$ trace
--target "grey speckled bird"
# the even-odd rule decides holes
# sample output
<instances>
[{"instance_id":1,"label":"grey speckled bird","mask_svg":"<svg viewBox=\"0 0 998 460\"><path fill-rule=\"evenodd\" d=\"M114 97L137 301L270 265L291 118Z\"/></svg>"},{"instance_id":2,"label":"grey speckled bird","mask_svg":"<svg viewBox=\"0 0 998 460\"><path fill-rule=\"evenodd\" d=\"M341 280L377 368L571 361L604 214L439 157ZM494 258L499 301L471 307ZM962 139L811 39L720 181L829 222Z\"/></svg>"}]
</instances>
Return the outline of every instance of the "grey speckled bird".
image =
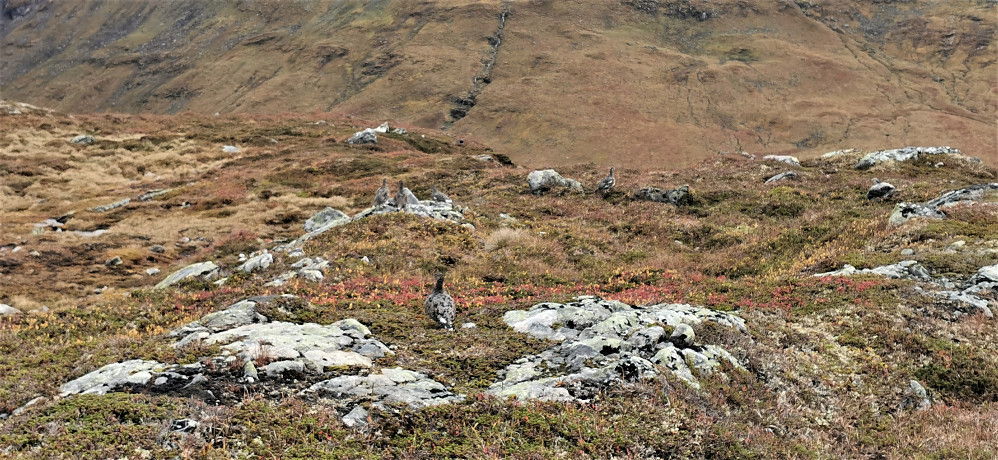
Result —
<instances>
[{"instance_id":1,"label":"grey speckled bird","mask_svg":"<svg viewBox=\"0 0 998 460\"><path fill-rule=\"evenodd\" d=\"M404 182L400 180L398 190L394 198L395 203L399 210L404 210L410 205L419 204L419 201L411 191L411 190L404 186Z\"/></svg>"},{"instance_id":2,"label":"grey speckled bird","mask_svg":"<svg viewBox=\"0 0 998 460\"><path fill-rule=\"evenodd\" d=\"M614 168L611 168L608 176L600 181L596 187L596 193L604 194L610 191L615 185Z\"/></svg>"},{"instance_id":3,"label":"grey speckled bird","mask_svg":"<svg viewBox=\"0 0 998 460\"><path fill-rule=\"evenodd\" d=\"M443 327L448 330L453 330L456 307L454 300L443 288L444 274L437 272L435 275L436 284L431 294L427 297L424 305L427 315L434 321Z\"/></svg>"},{"instance_id":4,"label":"grey speckled bird","mask_svg":"<svg viewBox=\"0 0 998 460\"><path fill-rule=\"evenodd\" d=\"M387 180L388 179L384 178L381 186L376 192L373 203L373 207L378 207L384 205L389 200L390 196L390 192L387 186Z\"/></svg>"},{"instance_id":5,"label":"grey speckled bird","mask_svg":"<svg viewBox=\"0 0 998 460\"><path fill-rule=\"evenodd\" d=\"M432 191L432 200L436 202L449 203L453 201L446 195L442 192L438 190L436 186L433 186Z\"/></svg>"}]
</instances>

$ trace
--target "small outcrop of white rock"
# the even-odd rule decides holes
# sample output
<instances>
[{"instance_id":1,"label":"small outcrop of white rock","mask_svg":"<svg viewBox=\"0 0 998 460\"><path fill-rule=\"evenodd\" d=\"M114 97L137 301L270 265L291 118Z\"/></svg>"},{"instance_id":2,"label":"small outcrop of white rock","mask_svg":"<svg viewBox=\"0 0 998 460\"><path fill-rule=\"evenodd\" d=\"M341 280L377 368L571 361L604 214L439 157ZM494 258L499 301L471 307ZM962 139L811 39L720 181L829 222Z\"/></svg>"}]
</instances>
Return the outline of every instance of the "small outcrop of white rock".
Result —
<instances>
[{"instance_id":1,"label":"small outcrop of white rock","mask_svg":"<svg viewBox=\"0 0 998 460\"><path fill-rule=\"evenodd\" d=\"M930 271L913 260L905 260L895 264L868 269L858 269L846 263L842 269L830 272L815 274L816 277L837 276L850 276L860 274L871 274L883 276L893 279L909 279L927 283L934 286L939 290L924 291L926 294L953 305L952 317L959 317L966 314L980 313L989 318L993 317L992 307L998 308L998 303L982 298L979 294L995 292L998 287L998 264L982 267L964 283L958 283L945 278L933 277Z\"/></svg>"},{"instance_id":2,"label":"small outcrop of white rock","mask_svg":"<svg viewBox=\"0 0 998 460\"><path fill-rule=\"evenodd\" d=\"M372 407L383 410L388 410L395 406L403 405L415 409L462 401L464 396L453 393L445 386L421 373L397 367L384 369L378 373L362 376L340 376L314 384L302 393L309 395L314 395L320 399L331 398L339 402L372 402Z\"/></svg>"},{"instance_id":3,"label":"small outcrop of white rock","mask_svg":"<svg viewBox=\"0 0 998 460\"><path fill-rule=\"evenodd\" d=\"M371 128L367 128L354 134L354 135L347 140L348 144L377 144L377 131Z\"/></svg>"},{"instance_id":4,"label":"small outcrop of white rock","mask_svg":"<svg viewBox=\"0 0 998 460\"><path fill-rule=\"evenodd\" d=\"M548 169L544 170L535 170L528 174L527 180L531 193L538 195L548 192L555 188L566 188L573 192L583 193L584 191L582 184L575 180L565 178L553 169Z\"/></svg>"},{"instance_id":5,"label":"small outcrop of white rock","mask_svg":"<svg viewBox=\"0 0 998 460\"><path fill-rule=\"evenodd\" d=\"M86 145L94 143L96 138L90 135L78 135L71 139L69 143Z\"/></svg>"},{"instance_id":6,"label":"small outcrop of white rock","mask_svg":"<svg viewBox=\"0 0 998 460\"><path fill-rule=\"evenodd\" d=\"M154 286L154 289L163 289L186 279L199 276L207 279L217 272L219 268L215 263L209 261L189 265L171 274Z\"/></svg>"},{"instance_id":7,"label":"small outcrop of white rock","mask_svg":"<svg viewBox=\"0 0 998 460\"><path fill-rule=\"evenodd\" d=\"M9 305L5 304L0 304L0 317L7 316L12 316L22 314L22 311Z\"/></svg>"},{"instance_id":8,"label":"small outcrop of white rock","mask_svg":"<svg viewBox=\"0 0 998 460\"><path fill-rule=\"evenodd\" d=\"M222 148L223 153L237 153L241 150L237 147L232 145L224 145Z\"/></svg>"},{"instance_id":9,"label":"small outcrop of white rock","mask_svg":"<svg viewBox=\"0 0 998 460\"><path fill-rule=\"evenodd\" d=\"M966 202L975 202L983 200L986 195L998 192L998 183L983 183L949 191L934 199L921 204L917 203L898 203L889 218L889 225L898 227L914 217L930 218L943 218L947 215L942 211L951 206Z\"/></svg>"},{"instance_id":10,"label":"small outcrop of white rock","mask_svg":"<svg viewBox=\"0 0 998 460\"><path fill-rule=\"evenodd\" d=\"M60 387L60 392L63 397L75 394L95 394L102 395L128 384L142 385L147 383L153 378L154 372L162 372L170 366L154 361L148 361L136 359L107 365L101 368L69 382Z\"/></svg>"},{"instance_id":11,"label":"small outcrop of white rock","mask_svg":"<svg viewBox=\"0 0 998 460\"><path fill-rule=\"evenodd\" d=\"M273 255L267 251L265 250L258 254L255 253L250 255L246 261L236 268L238 270L245 273L250 273L268 268L274 261Z\"/></svg>"},{"instance_id":12,"label":"small outcrop of white rock","mask_svg":"<svg viewBox=\"0 0 998 460\"><path fill-rule=\"evenodd\" d=\"M946 146L940 147L909 147L871 152L860 159L855 168L861 170L865 170L882 163L898 162L902 162L916 159L924 155L963 155L959 150Z\"/></svg>"},{"instance_id":13,"label":"small outcrop of white rock","mask_svg":"<svg viewBox=\"0 0 998 460\"><path fill-rule=\"evenodd\" d=\"M330 207L327 207L316 213L307 220L304 225L305 232L313 232L325 228L330 228L347 223L351 220L350 216L340 211Z\"/></svg>"},{"instance_id":14,"label":"small outcrop of white rock","mask_svg":"<svg viewBox=\"0 0 998 460\"><path fill-rule=\"evenodd\" d=\"M506 313L502 319L516 331L536 337L561 342L537 355L530 355L516 361L501 372L501 379L490 387L488 392L496 396L559 401L585 401L610 386L657 377L661 366L695 388L700 386L687 362L702 372L712 372L724 360L736 367L741 366L729 352L715 345L696 345L691 326L707 321L745 331L745 321L736 315L684 304L667 304L636 306L592 296L584 296L566 304L545 302L535 305L528 310L514 310ZM674 328L673 338L667 337L663 324Z\"/></svg>"},{"instance_id":15,"label":"small outcrop of white rock","mask_svg":"<svg viewBox=\"0 0 998 460\"><path fill-rule=\"evenodd\" d=\"M772 161L784 163L799 167L801 166L799 159L797 157L785 155L767 155L763 157L763 161Z\"/></svg>"},{"instance_id":16,"label":"small outcrop of white rock","mask_svg":"<svg viewBox=\"0 0 998 460\"><path fill-rule=\"evenodd\" d=\"M784 180L795 179L799 176L796 172L792 171L787 171L770 177L765 180L765 183L771 183L778 182Z\"/></svg>"}]
</instances>

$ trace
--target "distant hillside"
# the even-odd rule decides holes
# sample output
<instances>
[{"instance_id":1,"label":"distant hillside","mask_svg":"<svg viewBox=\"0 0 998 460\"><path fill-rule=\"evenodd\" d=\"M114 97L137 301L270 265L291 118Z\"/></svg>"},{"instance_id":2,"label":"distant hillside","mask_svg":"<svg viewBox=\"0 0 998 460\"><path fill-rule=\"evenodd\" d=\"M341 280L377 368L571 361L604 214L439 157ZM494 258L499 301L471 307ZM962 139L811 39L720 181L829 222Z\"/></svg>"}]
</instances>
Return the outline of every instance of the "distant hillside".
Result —
<instances>
[{"instance_id":1,"label":"distant hillside","mask_svg":"<svg viewBox=\"0 0 998 460\"><path fill-rule=\"evenodd\" d=\"M0 89L2 97L71 112L113 111L134 113L335 112L429 128L445 127L455 136L473 136L522 163L559 165L585 161L618 165L660 164L667 169L725 151L816 154L844 145L870 149L918 145L949 145L998 164L996 135L996 1L782 0L469 1L353 0L302 2L246 0L211 2L0 0Z\"/></svg>"}]
</instances>

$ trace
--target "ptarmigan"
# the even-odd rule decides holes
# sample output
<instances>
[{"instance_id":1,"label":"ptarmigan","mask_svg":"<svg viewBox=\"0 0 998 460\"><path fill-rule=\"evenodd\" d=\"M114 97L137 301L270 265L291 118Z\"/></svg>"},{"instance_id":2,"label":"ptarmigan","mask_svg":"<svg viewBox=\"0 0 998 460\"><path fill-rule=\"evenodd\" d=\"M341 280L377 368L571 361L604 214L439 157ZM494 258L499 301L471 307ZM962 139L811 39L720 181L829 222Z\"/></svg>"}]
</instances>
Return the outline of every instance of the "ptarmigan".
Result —
<instances>
[{"instance_id":1,"label":"ptarmigan","mask_svg":"<svg viewBox=\"0 0 998 460\"><path fill-rule=\"evenodd\" d=\"M436 186L433 186L432 193L432 200L436 202L447 203L453 202L447 195L442 192L438 190Z\"/></svg>"},{"instance_id":2,"label":"ptarmigan","mask_svg":"<svg viewBox=\"0 0 998 460\"><path fill-rule=\"evenodd\" d=\"M453 330L456 308L454 299L443 289L444 275L438 271L435 275L436 284L430 295L426 298L424 306L427 314L432 320L438 323L448 330Z\"/></svg>"},{"instance_id":3,"label":"ptarmigan","mask_svg":"<svg viewBox=\"0 0 998 460\"><path fill-rule=\"evenodd\" d=\"M610 191L614 187L615 183L614 168L611 168L608 176L600 181L597 185L595 192L600 194L604 194Z\"/></svg>"},{"instance_id":4,"label":"ptarmigan","mask_svg":"<svg viewBox=\"0 0 998 460\"><path fill-rule=\"evenodd\" d=\"M384 178L381 186L376 192L373 203L373 207L378 207L383 205L389 200L390 196L390 192L387 186L387 180L388 179Z\"/></svg>"},{"instance_id":5,"label":"ptarmigan","mask_svg":"<svg viewBox=\"0 0 998 460\"><path fill-rule=\"evenodd\" d=\"M410 205L416 205L420 204L419 201L411 191L411 190L404 186L403 181L399 180L399 188L394 198L395 204L399 210L403 210Z\"/></svg>"}]
</instances>

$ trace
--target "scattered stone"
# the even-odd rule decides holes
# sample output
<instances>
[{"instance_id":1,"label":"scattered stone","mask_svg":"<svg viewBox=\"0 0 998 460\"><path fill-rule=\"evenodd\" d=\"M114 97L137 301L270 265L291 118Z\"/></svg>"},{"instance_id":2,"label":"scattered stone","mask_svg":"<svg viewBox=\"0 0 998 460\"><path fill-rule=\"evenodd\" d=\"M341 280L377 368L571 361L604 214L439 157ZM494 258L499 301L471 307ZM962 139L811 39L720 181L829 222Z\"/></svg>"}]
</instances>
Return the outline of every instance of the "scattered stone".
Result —
<instances>
[{"instance_id":1,"label":"scattered stone","mask_svg":"<svg viewBox=\"0 0 998 460\"><path fill-rule=\"evenodd\" d=\"M959 150L946 146L942 147L910 147L872 152L860 159L855 168L861 170L866 170L878 164L888 162L902 162L916 159L923 155L962 155Z\"/></svg>"},{"instance_id":2,"label":"scattered stone","mask_svg":"<svg viewBox=\"0 0 998 460\"><path fill-rule=\"evenodd\" d=\"M973 185L960 189L949 191L937 198L923 204L913 203L898 203L889 218L889 226L899 226L914 217L933 218L945 218L945 214L941 209L968 201L980 201L989 193L998 192L998 183L987 183Z\"/></svg>"},{"instance_id":3,"label":"scattered stone","mask_svg":"<svg viewBox=\"0 0 998 460\"><path fill-rule=\"evenodd\" d=\"M901 251L900 254L905 257L909 257L915 254L914 250L910 248L906 248Z\"/></svg>"},{"instance_id":4,"label":"scattered stone","mask_svg":"<svg viewBox=\"0 0 998 460\"><path fill-rule=\"evenodd\" d=\"M402 405L412 409L417 409L444 404L463 401L465 396L452 393L444 385L429 378L424 374L396 367L391 369L382 369L380 373L363 376L340 376L313 385L303 393L317 395L320 399L327 398L350 402L373 401L372 407L386 411L393 406Z\"/></svg>"},{"instance_id":5,"label":"scattered stone","mask_svg":"<svg viewBox=\"0 0 998 460\"><path fill-rule=\"evenodd\" d=\"M931 280L931 276L928 270L913 260L905 260L892 265L882 266L871 269L856 269L853 265L845 264L841 270L815 274L814 277L843 276L850 276L858 274L874 274L884 276L893 279Z\"/></svg>"},{"instance_id":6,"label":"scattered stone","mask_svg":"<svg viewBox=\"0 0 998 460\"><path fill-rule=\"evenodd\" d=\"M642 189L635 193L634 198L638 200L666 203L678 206L693 204L692 195L687 184L674 189L664 191L654 187L647 187Z\"/></svg>"},{"instance_id":7,"label":"scattered stone","mask_svg":"<svg viewBox=\"0 0 998 460\"><path fill-rule=\"evenodd\" d=\"M473 157L475 159L483 162L490 163L495 161L495 157L494 159L491 155L484 154L480 154Z\"/></svg>"},{"instance_id":8,"label":"scattered stone","mask_svg":"<svg viewBox=\"0 0 998 460\"><path fill-rule=\"evenodd\" d=\"M82 237L97 237L102 235L110 231L106 229L98 229L91 231L82 231L78 230L72 232L75 234Z\"/></svg>"},{"instance_id":9,"label":"scattered stone","mask_svg":"<svg viewBox=\"0 0 998 460\"><path fill-rule=\"evenodd\" d=\"M9 305L5 304L0 304L0 316L12 316L22 314L22 311Z\"/></svg>"},{"instance_id":10,"label":"scattered stone","mask_svg":"<svg viewBox=\"0 0 998 460\"><path fill-rule=\"evenodd\" d=\"M244 263L237 267L237 270L247 273L251 273L255 271L266 269L273 263L274 259L273 255L265 250L263 253L256 255L251 255Z\"/></svg>"},{"instance_id":11,"label":"scattered stone","mask_svg":"<svg viewBox=\"0 0 998 460\"><path fill-rule=\"evenodd\" d=\"M843 150L838 150L829 152L822 155L821 158L826 159L834 158L839 156L848 155L860 152L860 149L845 149Z\"/></svg>"},{"instance_id":12,"label":"scattered stone","mask_svg":"<svg viewBox=\"0 0 998 460\"><path fill-rule=\"evenodd\" d=\"M82 144L87 145L92 144L95 140L94 136L88 135L78 135L70 140L71 143L76 144Z\"/></svg>"},{"instance_id":13,"label":"scattered stone","mask_svg":"<svg viewBox=\"0 0 998 460\"><path fill-rule=\"evenodd\" d=\"M403 135L407 134L407 130L404 128L396 128L391 131L393 134Z\"/></svg>"},{"instance_id":14,"label":"scattered stone","mask_svg":"<svg viewBox=\"0 0 998 460\"><path fill-rule=\"evenodd\" d=\"M462 324L462 329L473 329L477 328L477 325L475 323L471 322L467 322Z\"/></svg>"},{"instance_id":15,"label":"scattered stone","mask_svg":"<svg viewBox=\"0 0 998 460\"><path fill-rule=\"evenodd\" d=\"M304 225L304 230L307 232L312 232L327 226L331 227L341 225L349 222L352 218L342 212L330 207L326 207L309 218Z\"/></svg>"},{"instance_id":16,"label":"scattered stone","mask_svg":"<svg viewBox=\"0 0 998 460\"><path fill-rule=\"evenodd\" d=\"M895 193L896 189L892 184L885 182L880 182L875 179L875 184L871 186L865 197L869 200L881 199L882 200L890 197Z\"/></svg>"},{"instance_id":17,"label":"scattered stone","mask_svg":"<svg viewBox=\"0 0 998 460\"><path fill-rule=\"evenodd\" d=\"M116 202L103 205L95 207L90 209L91 211L101 213L105 212L125 206L131 202L131 198L126 198Z\"/></svg>"},{"instance_id":18,"label":"scattered stone","mask_svg":"<svg viewBox=\"0 0 998 460\"><path fill-rule=\"evenodd\" d=\"M194 432L200 424L198 421L190 419L180 419L172 421L171 426L171 431L175 432L190 433Z\"/></svg>"},{"instance_id":19,"label":"scattered stone","mask_svg":"<svg viewBox=\"0 0 998 460\"><path fill-rule=\"evenodd\" d=\"M373 131L377 133L385 133L389 132L389 124L386 122L375 128L373 128Z\"/></svg>"},{"instance_id":20,"label":"scattered stone","mask_svg":"<svg viewBox=\"0 0 998 460\"><path fill-rule=\"evenodd\" d=\"M109 267L117 266L123 264L123 261L120 256L117 256L113 258L108 260L104 263L104 264Z\"/></svg>"},{"instance_id":21,"label":"scattered stone","mask_svg":"<svg viewBox=\"0 0 998 460\"><path fill-rule=\"evenodd\" d=\"M677 347L682 348L689 348L694 345L695 335L693 328L686 324L678 324L675 328L670 337L670 341Z\"/></svg>"},{"instance_id":22,"label":"scattered stone","mask_svg":"<svg viewBox=\"0 0 998 460\"><path fill-rule=\"evenodd\" d=\"M791 179L795 179L799 176L796 172L792 171L787 171L770 177L765 180L765 183L771 183Z\"/></svg>"},{"instance_id":23,"label":"scattered stone","mask_svg":"<svg viewBox=\"0 0 998 460\"><path fill-rule=\"evenodd\" d=\"M237 153L241 151L238 147L230 145L224 145L222 148L223 153Z\"/></svg>"},{"instance_id":24,"label":"scattered stone","mask_svg":"<svg viewBox=\"0 0 998 460\"><path fill-rule=\"evenodd\" d=\"M926 389L918 382L913 379L909 381L908 398L905 402L907 407L917 410L924 410L930 408L932 404L928 396Z\"/></svg>"},{"instance_id":25,"label":"scattered stone","mask_svg":"<svg viewBox=\"0 0 998 460\"><path fill-rule=\"evenodd\" d=\"M255 365L252 360L246 360L243 366L243 376L245 380L249 383L253 383L259 381L258 372Z\"/></svg>"},{"instance_id":26,"label":"scattered stone","mask_svg":"<svg viewBox=\"0 0 998 460\"><path fill-rule=\"evenodd\" d=\"M536 355L527 356L506 367L501 373L501 380L492 385L488 392L496 396L559 401L584 401L613 385L652 378L658 375L654 362L660 362L675 375L697 389L699 384L687 364L687 360L704 373L709 373L724 361L740 366L728 352L714 345L696 346L690 325L708 321L745 331L744 319L731 314L683 304L636 306L591 296L584 296L566 304L545 302L535 305L528 310L513 310L504 314L503 320L516 331L560 343ZM666 332L661 325L668 325L680 330L681 343L689 348L679 349L664 337Z\"/></svg>"},{"instance_id":27,"label":"scattered stone","mask_svg":"<svg viewBox=\"0 0 998 460\"><path fill-rule=\"evenodd\" d=\"M540 195L549 191L555 188L567 188L573 192L583 193L584 189L578 181L571 179L567 179L563 177L553 169L535 170L528 174L527 181L531 192L535 195Z\"/></svg>"},{"instance_id":28,"label":"scattered stone","mask_svg":"<svg viewBox=\"0 0 998 460\"><path fill-rule=\"evenodd\" d=\"M801 166L799 159L793 156L779 155L767 155L763 157L763 160L768 161L773 161L780 162L788 164L795 166Z\"/></svg>"},{"instance_id":29,"label":"scattered stone","mask_svg":"<svg viewBox=\"0 0 998 460\"><path fill-rule=\"evenodd\" d=\"M61 386L60 391L62 397L74 394L95 394L102 395L123 385L130 384L147 384L153 377L152 372L158 372L166 369L167 365L154 361L148 361L136 359L107 365Z\"/></svg>"},{"instance_id":30,"label":"scattered stone","mask_svg":"<svg viewBox=\"0 0 998 460\"><path fill-rule=\"evenodd\" d=\"M373 144L377 143L377 135L375 129L368 128L364 130L356 133L351 137L347 141L348 144Z\"/></svg>"},{"instance_id":31,"label":"scattered stone","mask_svg":"<svg viewBox=\"0 0 998 460\"><path fill-rule=\"evenodd\" d=\"M343 424L351 428L363 429L367 426L369 414L362 406L358 405L346 415L342 417Z\"/></svg>"},{"instance_id":32,"label":"scattered stone","mask_svg":"<svg viewBox=\"0 0 998 460\"><path fill-rule=\"evenodd\" d=\"M160 254L165 253L166 250L164 246L160 245L155 245L151 247L150 246L150 251L154 253Z\"/></svg>"},{"instance_id":33,"label":"scattered stone","mask_svg":"<svg viewBox=\"0 0 998 460\"><path fill-rule=\"evenodd\" d=\"M154 289L160 289L168 287L182 280L193 277L201 276L207 278L214 274L218 271L219 267L211 261L198 263L189 265L173 273L159 283L154 286Z\"/></svg>"},{"instance_id":34,"label":"scattered stone","mask_svg":"<svg viewBox=\"0 0 998 460\"><path fill-rule=\"evenodd\" d=\"M136 198L140 201L149 201L157 197L164 195L171 190L165 189L158 189L156 190L152 190L142 194Z\"/></svg>"},{"instance_id":35,"label":"scattered stone","mask_svg":"<svg viewBox=\"0 0 998 460\"><path fill-rule=\"evenodd\" d=\"M20 415L27 409L40 403L48 400L48 398L44 396L39 396L34 398L12 412L11 415L16 416Z\"/></svg>"}]
</instances>

